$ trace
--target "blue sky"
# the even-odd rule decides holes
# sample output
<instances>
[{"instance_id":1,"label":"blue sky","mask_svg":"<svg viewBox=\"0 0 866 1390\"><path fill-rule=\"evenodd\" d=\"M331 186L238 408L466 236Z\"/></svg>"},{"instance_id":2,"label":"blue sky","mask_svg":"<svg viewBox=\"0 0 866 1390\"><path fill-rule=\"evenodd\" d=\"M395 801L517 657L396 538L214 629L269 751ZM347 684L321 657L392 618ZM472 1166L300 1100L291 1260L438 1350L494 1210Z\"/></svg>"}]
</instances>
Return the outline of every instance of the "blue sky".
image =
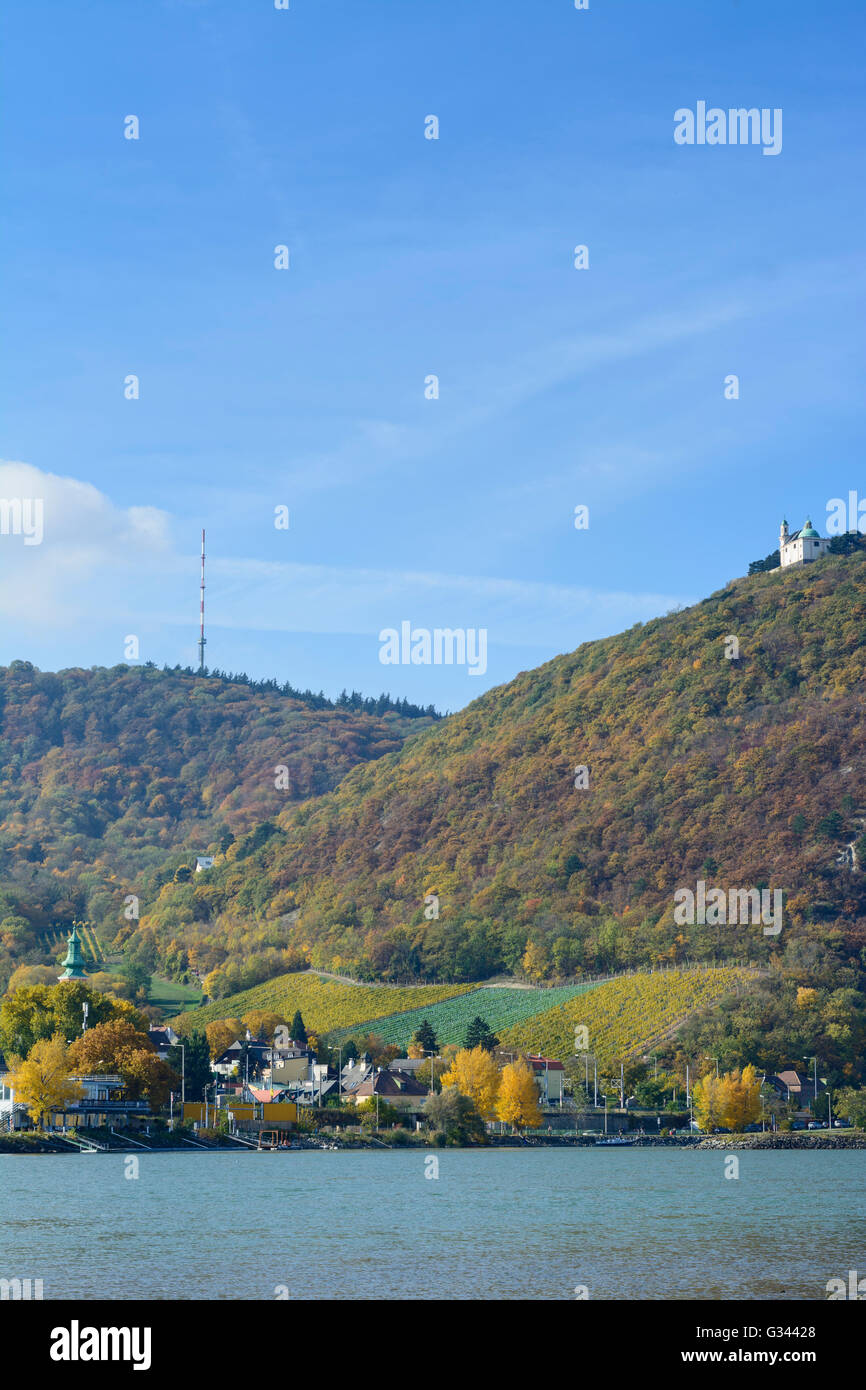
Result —
<instances>
[{"instance_id":1,"label":"blue sky","mask_svg":"<svg viewBox=\"0 0 866 1390\"><path fill-rule=\"evenodd\" d=\"M46 534L39 547L0 534L0 663L23 657L45 668L122 662L126 636L138 635L142 660L195 662L199 528L208 527L208 661L337 693L344 686L389 691L451 710L550 656L705 596L774 548L781 517L825 527L827 499L866 488L862 463L864 306L862 58L866 13L860 3L596 0L582 13L568 0L294 0L286 13L267 0L89 0L81 5L16 1L2 19L4 316L0 496L43 496ZM488 629L488 669L482 677L449 666L381 666L379 632L406 619L416 626ZM676 145L673 112L707 104L783 109L783 150ZM574 245L589 246L589 270L574 270ZM290 270L274 270L276 245L290 247ZM139 376L140 399L124 399L124 378ZM128 114L140 118L140 140L123 137ZM740 377L740 399L724 399L729 373ZM290 508L289 530L274 529L276 506ZM589 506L589 529L572 525L578 504ZM429 114L439 117L439 140L423 138ZM439 400L424 399L429 374L440 378Z\"/></svg>"}]
</instances>

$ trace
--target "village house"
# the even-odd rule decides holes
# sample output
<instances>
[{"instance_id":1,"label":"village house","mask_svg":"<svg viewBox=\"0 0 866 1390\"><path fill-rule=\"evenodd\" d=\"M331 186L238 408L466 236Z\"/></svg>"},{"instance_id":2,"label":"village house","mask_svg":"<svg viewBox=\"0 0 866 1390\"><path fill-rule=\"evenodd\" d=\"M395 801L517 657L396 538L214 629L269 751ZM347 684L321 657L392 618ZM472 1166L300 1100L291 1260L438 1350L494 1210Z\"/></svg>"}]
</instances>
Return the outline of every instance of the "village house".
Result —
<instances>
[{"instance_id":1,"label":"village house","mask_svg":"<svg viewBox=\"0 0 866 1390\"><path fill-rule=\"evenodd\" d=\"M361 1084L368 1079L373 1071L372 1064L368 1056L364 1054L348 1063L343 1067L340 1080L340 1089L344 1098L350 1098Z\"/></svg>"},{"instance_id":2,"label":"village house","mask_svg":"<svg viewBox=\"0 0 866 1390\"><path fill-rule=\"evenodd\" d=\"M768 1075L766 1079L767 1084L772 1087L779 1097L787 1102L796 1102L800 1112L808 1113L816 1095L815 1081L812 1077L798 1073L794 1068L782 1070L777 1075ZM826 1091L826 1086L819 1078L817 1084L817 1095L819 1096Z\"/></svg>"},{"instance_id":3,"label":"village house","mask_svg":"<svg viewBox=\"0 0 866 1390\"><path fill-rule=\"evenodd\" d=\"M527 1061L532 1068L540 1091L541 1106L562 1105L564 1093L564 1067L562 1062L556 1059L539 1056L527 1055Z\"/></svg>"},{"instance_id":4,"label":"village house","mask_svg":"<svg viewBox=\"0 0 866 1390\"><path fill-rule=\"evenodd\" d=\"M150 1103L145 1100L131 1100L123 1097L124 1084L119 1074L105 1074L74 1075L71 1079L81 1085L83 1093L80 1099L70 1102L62 1109L52 1111L49 1124L50 1128L122 1126L138 1125L150 1116ZM13 1130L30 1128L34 1119L26 1106L16 1099L7 1067L0 1057L0 1129Z\"/></svg>"},{"instance_id":5,"label":"village house","mask_svg":"<svg viewBox=\"0 0 866 1390\"><path fill-rule=\"evenodd\" d=\"M374 1073L369 1074L346 1098L357 1105L377 1096L397 1110L411 1114L420 1113L429 1094L429 1090L406 1072L393 1072L389 1069L377 1068Z\"/></svg>"},{"instance_id":6,"label":"village house","mask_svg":"<svg viewBox=\"0 0 866 1390\"><path fill-rule=\"evenodd\" d=\"M220 1076L229 1077L237 1070L241 1080L247 1080L246 1073L259 1077L272 1085L286 1084L292 1081L310 1078L310 1065L315 1059L308 1048L291 1041L282 1047L257 1039L253 1040L248 1029L245 1038L234 1041L212 1064L212 1070ZM240 1076L239 1070L242 1057L244 1061L244 1075Z\"/></svg>"},{"instance_id":7,"label":"village house","mask_svg":"<svg viewBox=\"0 0 866 1390\"><path fill-rule=\"evenodd\" d=\"M389 1064L389 1070L404 1072L410 1075L414 1076L422 1067L430 1065L430 1058L425 1056L418 1058L399 1058L392 1060Z\"/></svg>"},{"instance_id":8,"label":"village house","mask_svg":"<svg viewBox=\"0 0 866 1390\"><path fill-rule=\"evenodd\" d=\"M153 1026L148 1029L148 1039L155 1049L160 1060L167 1060L170 1048L176 1045L180 1040L178 1035L169 1025L163 1026Z\"/></svg>"}]
</instances>

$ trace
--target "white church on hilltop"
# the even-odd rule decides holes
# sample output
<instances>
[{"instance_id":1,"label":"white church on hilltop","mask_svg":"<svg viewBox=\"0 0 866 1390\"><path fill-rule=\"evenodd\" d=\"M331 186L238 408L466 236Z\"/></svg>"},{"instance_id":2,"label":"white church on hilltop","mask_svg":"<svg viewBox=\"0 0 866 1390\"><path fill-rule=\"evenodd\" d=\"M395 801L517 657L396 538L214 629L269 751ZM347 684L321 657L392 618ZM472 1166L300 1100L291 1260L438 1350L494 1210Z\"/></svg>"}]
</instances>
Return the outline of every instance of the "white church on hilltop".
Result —
<instances>
[{"instance_id":1,"label":"white church on hilltop","mask_svg":"<svg viewBox=\"0 0 866 1390\"><path fill-rule=\"evenodd\" d=\"M812 527L811 520L807 520L804 527L800 530L789 533L787 520L782 521L779 540L780 567L803 564L816 560L828 552L830 539L820 537L818 532Z\"/></svg>"}]
</instances>

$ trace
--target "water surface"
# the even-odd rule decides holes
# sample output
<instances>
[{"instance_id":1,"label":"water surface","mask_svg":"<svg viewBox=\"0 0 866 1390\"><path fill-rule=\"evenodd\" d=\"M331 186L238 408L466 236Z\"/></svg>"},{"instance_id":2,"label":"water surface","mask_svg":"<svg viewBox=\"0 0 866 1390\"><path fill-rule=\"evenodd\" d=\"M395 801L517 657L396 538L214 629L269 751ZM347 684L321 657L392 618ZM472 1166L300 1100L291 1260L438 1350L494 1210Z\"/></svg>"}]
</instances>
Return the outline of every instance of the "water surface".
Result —
<instances>
[{"instance_id":1,"label":"water surface","mask_svg":"<svg viewBox=\"0 0 866 1390\"><path fill-rule=\"evenodd\" d=\"M725 1154L682 1150L525 1149L437 1151L439 1178L425 1178L433 1151L140 1154L137 1178L127 1178L128 1155L0 1156L0 1277L43 1278L45 1299L274 1299L283 1285L290 1299L574 1299L577 1286L586 1286L590 1299L826 1299L826 1282L855 1268L866 1275L866 1152L739 1152L739 1179L725 1179Z\"/></svg>"}]
</instances>

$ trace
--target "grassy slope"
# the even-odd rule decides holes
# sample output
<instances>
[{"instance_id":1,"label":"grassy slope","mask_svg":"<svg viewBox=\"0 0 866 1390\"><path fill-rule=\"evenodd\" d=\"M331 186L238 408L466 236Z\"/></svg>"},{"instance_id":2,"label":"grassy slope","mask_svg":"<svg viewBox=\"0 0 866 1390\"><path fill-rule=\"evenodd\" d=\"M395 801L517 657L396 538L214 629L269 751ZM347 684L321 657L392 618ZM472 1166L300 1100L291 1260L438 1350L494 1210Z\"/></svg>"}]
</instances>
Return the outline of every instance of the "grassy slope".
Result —
<instances>
[{"instance_id":1,"label":"grassy slope","mask_svg":"<svg viewBox=\"0 0 866 1390\"><path fill-rule=\"evenodd\" d=\"M749 978L749 972L731 968L634 974L602 984L584 996L571 999L542 1014L505 1030L500 1036L501 1046L537 1051L562 1060L575 1054L575 1029L582 1025L589 1031L588 1049L603 1067L638 1058L693 1013L712 1006L725 995L743 988Z\"/></svg>"},{"instance_id":2,"label":"grassy slope","mask_svg":"<svg viewBox=\"0 0 866 1390\"><path fill-rule=\"evenodd\" d=\"M213 1020L229 1017L240 1017L254 1009L266 1009L280 1014L290 1023L296 1010L300 1009L308 1031L318 1033L359 1024L381 1014L434 1004L460 993L470 987L455 985L420 986L404 988L378 985L353 985L325 979L307 972L285 975L172 1019L172 1026L181 1032L204 1027Z\"/></svg>"},{"instance_id":3,"label":"grassy slope","mask_svg":"<svg viewBox=\"0 0 866 1390\"><path fill-rule=\"evenodd\" d=\"M253 1008L269 1008L290 1020L298 1007L310 1032L330 1032L334 1040L371 1032L405 1048L422 1019L431 1021L441 1044L462 1043L468 1024L478 1014L498 1033L502 1047L542 1053L563 1060L575 1054L575 1028L582 1024L589 1032L589 1048L602 1068L640 1057L697 1011L713 1006L725 995L743 989L751 973L734 967L632 974L601 984L525 990L490 987L397 987L342 984L308 973L289 975L171 1020L181 1033L219 1018L240 1017Z\"/></svg>"},{"instance_id":4,"label":"grassy slope","mask_svg":"<svg viewBox=\"0 0 866 1390\"><path fill-rule=\"evenodd\" d=\"M186 986L153 974L151 978L151 987L149 1003L161 1009L167 1014L180 1008L189 1009L197 1007L202 999L201 991L191 986Z\"/></svg>"},{"instance_id":5,"label":"grassy slope","mask_svg":"<svg viewBox=\"0 0 866 1390\"><path fill-rule=\"evenodd\" d=\"M435 1029L440 1044L462 1044L469 1023L477 1016L481 1016L497 1034L513 1025L549 1011L594 987L590 985L575 985L558 988L519 990L499 987L479 988L471 992L426 1008L368 1019L354 1031L375 1032L387 1042L406 1047L422 1019L428 1020ZM340 1034L347 1037L352 1030L343 1029Z\"/></svg>"}]
</instances>

